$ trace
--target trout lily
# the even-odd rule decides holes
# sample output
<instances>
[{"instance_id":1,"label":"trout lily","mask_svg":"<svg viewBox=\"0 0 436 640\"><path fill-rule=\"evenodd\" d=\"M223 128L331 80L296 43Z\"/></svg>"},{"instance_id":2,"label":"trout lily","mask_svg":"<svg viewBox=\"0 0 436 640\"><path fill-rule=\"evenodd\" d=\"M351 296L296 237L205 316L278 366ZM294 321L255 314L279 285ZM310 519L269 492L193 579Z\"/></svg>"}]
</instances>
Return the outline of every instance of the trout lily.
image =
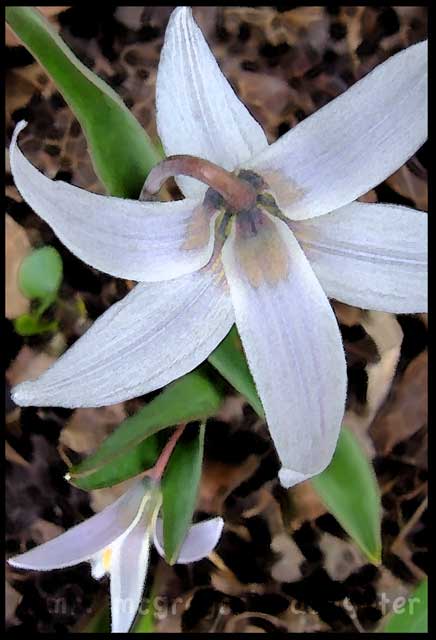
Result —
<instances>
[{"instance_id":1,"label":"trout lily","mask_svg":"<svg viewBox=\"0 0 436 640\"><path fill-rule=\"evenodd\" d=\"M9 559L8 563L17 568L43 571L64 568L86 561L90 562L93 577L98 580L106 574L110 575L112 632L128 632L140 604L148 566L151 540L163 557L163 528L161 519L157 517L161 504L160 484L147 478L135 482L126 493L102 511L57 537L27 552ZM177 559L177 563L191 563L207 556L216 546L223 528L223 520L219 517L192 525L182 545Z\"/></svg>"},{"instance_id":2,"label":"trout lily","mask_svg":"<svg viewBox=\"0 0 436 640\"><path fill-rule=\"evenodd\" d=\"M24 157L17 145L18 125L12 140L10 159L14 180L24 199L42 217L75 255L105 273L140 282L123 300L114 305L40 378L17 385L12 396L19 405L93 407L120 402L155 390L199 366L222 341L235 321L281 463L280 481L287 487L321 472L332 459L343 417L347 386L345 358L340 331L328 297L356 306L395 313L426 311L427 218L424 212L388 204L368 204L355 201L401 167L427 139L427 42L417 43L389 58L353 86L270 145L263 130L240 101L219 68L189 8L179 7L173 12L167 28L157 76L157 128L168 158L150 172L140 201L98 195L45 177ZM149 197L170 176L175 176L184 200L158 203Z\"/></svg>"}]
</instances>

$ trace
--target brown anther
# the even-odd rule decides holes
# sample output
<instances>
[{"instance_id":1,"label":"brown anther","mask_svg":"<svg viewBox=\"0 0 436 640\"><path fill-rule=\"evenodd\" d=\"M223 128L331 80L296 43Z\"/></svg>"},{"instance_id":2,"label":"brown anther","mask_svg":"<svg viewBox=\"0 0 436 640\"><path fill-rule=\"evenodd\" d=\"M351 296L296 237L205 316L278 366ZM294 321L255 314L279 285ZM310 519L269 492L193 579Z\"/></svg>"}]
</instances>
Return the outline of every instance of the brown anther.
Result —
<instances>
[{"instance_id":1,"label":"brown anther","mask_svg":"<svg viewBox=\"0 0 436 640\"><path fill-rule=\"evenodd\" d=\"M210 161L187 155L175 155L169 157L154 167L149 174L142 190L152 194L157 193L163 184L169 177L181 175L192 177L206 184L221 195L230 206L238 212L252 207L256 200L256 191L248 182L241 180L233 174L215 164Z\"/></svg>"}]
</instances>

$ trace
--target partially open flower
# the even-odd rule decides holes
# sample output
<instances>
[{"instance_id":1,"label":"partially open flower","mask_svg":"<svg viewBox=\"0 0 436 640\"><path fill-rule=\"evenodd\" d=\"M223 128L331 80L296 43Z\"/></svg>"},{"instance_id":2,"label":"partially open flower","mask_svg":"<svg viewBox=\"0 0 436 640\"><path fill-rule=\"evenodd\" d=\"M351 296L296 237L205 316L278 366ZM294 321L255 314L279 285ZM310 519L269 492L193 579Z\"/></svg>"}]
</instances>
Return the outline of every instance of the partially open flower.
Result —
<instances>
[{"instance_id":1,"label":"partially open flower","mask_svg":"<svg viewBox=\"0 0 436 640\"><path fill-rule=\"evenodd\" d=\"M91 562L92 576L97 579L106 574L110 576L112 632L128 632L140 604L148 566L151 541L163 557L163 532L162 521L157 517L162 501L159 483L144 478L134 483L130 489L111 505L89 519L51 540L29 551L7 560L12 566L23 569L44 570L62 569L85 561ZM177 563L190 563L207 556L217 544L223 528L223 520L218 517L193 525L189 530L178 556Z\"/></svg>"},{"instance_id":2,"label":"partially open flower","mask_svg":"<svg viewBox=\"0 0 436 640\"><path fill-rule=\"evenodd\" d=\"M425 213L394 205L358 203L354 201L396 171L424 142L427 135L427 42L421 42L393 56L345 92L269 146L263 130L238 99L217 64L188 8L176 8L168 25L157 78L157 117L159 134L169 158L151 172L145 186L154 192L166 177L174 175L186 199L175 202L146 202L100 196L45 177L27 161L17 146L18 125L11 146L11 166L16 185L27 202L53 229L71 251L89 264L112 275L141 281L127 297L107 311L79 341L38 379L17 385L12 396L18 404L72 407L107 405L148 393L191 371L208 357L236 321L247 359L265 410L267 421L282 464L281 480L287 487L322 471L331 460L339 434L346 398L346 365L339 328L327 296L352 305L396 313L425 311L427 298L427 219Z\"/></svg>"}]
</instances>

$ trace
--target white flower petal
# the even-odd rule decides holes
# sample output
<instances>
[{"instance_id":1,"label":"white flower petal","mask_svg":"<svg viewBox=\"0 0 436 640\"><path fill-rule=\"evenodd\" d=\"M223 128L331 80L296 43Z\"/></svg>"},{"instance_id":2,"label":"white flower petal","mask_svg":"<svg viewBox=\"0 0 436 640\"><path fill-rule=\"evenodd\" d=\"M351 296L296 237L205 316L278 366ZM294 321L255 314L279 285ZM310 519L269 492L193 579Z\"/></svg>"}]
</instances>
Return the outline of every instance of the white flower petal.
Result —
<instances>
[{"instance_id":1,"label":"white flower petal","mask_svg":"<svg viewBox=\"0 0 436 640\"><path fill-rule=\"evenodd\" d=\"M412 46L391 57L341 95L299 124L248 164L252 169L261 173L269 183L283 212L292 219L304 219L326 213L351 202L377 185L393 173L411 157L427 138L427 41Z\"/></svg>"},{"instance_id":2,"label":"white flower petal","mask_svg":"<svg viewBox=\"0 0 436 640\"><path fill-rule=\"evenodd\" d=\"M224 524L223 518L217 517L195 524L189 529L181 548L176 562L185 564L197 561L209 555L217 544L221 535ZM154 533L154 544L160 555L165 558L163 543L163 520L158 518Z\"/></svg>"},{"instance_id":3,"label":"white flower petal","mask_svg":"<svg viewBox=\"0 0 436 640\"><path fill-rule=\"evenodd\" d=\"M231 170L267 146L267 141L261 126L257 123L237 97L220 69L188 7L178 7L172 14L166 32L158 70L156 95L158 131L167 155L188 154L209 160L227 169ZM176 180L185 195L191 197L201 197L206 187L192 178L180 177Z\"/></svg>"},{"instance_id":4,"label":"white flower petal","mask_svg":"<svg viewBox=\"0 0 436 640\"><path fill-rule=\"evenodd\" d=\"M236 321L251 371L264 407L268 425L290 485L320 472L329 464L335 448L344 411L346 388L346 367L341 338L336 319L321 287L296 240L284 222L262 213L245 220L243 214L239 214L223 251L223 262L234 305Z\"/></svg>"},{"instance_id":5,"label":"white flower petal","mask_svg":"<svg viewBox=\"0 0 436 640\"><path fill-rule=\"evenodd\" d=\"M50 570L68 567L87 560L108 546L128 529L137 516L144 496L144 485L142 481L136 483L124 494L113 503L102 511L83 522L75 526L59 536L27 552L9 559L8 563L17 568L39 570Z\"/></svg>"},{"instance_id":6,"label":"white flower petal","mask_svg":"<svg viewBox=\"0 0 436 640\"><path fill-rule=\"evenodd\" d=\"M112 553L110 571L111 608L112 632L128 632L135 617L140 604L148 567L151 537L151 531L154 526L157 514L161 504L161 495L157 485L145 497L142 507L143 511L141 515L125 534L112 545Z\"/></svg>"},{"instance_id":7,"label":"white flower petal","mask_svg":"<svg viewBox=\"0 0 436 640\"><path fill-rule=\"evenodd\" d=\"M355 202L336 211L313 219L289 223L310 262L313 269L328 296L354 306L393 313L405 313L424 312L427 308L427 213L399 206L384 204L368 204Z\"/></svg>"},{"instance_id":8,"label":"white flower petal","mask_svg":"<svg viewBox=\"0 0 436 640\"><path fill-rule=\"evenodd\" d=\"M112 306L93 325L58 361L36 380L23 382L14 388L12 396L16 403L23 406L98 407L120 402L158 389L195 368L203 362L229 331L234 321L234 317L221 263L217 258L200 271L172 280L159 283L140 283L122 300Z\"/></svg>"},{"instance_id":9,"label":"white flower petal","mask_svg":"<svg viewBox=\"0 0 436 640\"><path fill-rule=\"evenodd\" d=\"M174 278L199 269L209 261L213 251L215 215L207 214L197 200L186 200L171 202L148 202L98 195L60 181L50 180L34 167L24 156L17 145L17 136L26 124L22 122L17 125L11 142L10 155L11 170L17 187L25 200L39 216L46 221L69 250L85 262L102 271L118 277L148 282Z\"/></svg>"},{"instance_id":10,"label":"white flower petal","mask_svg":"<svg viewBox=\"0 0 436 640\"><path fill-rule=\"evenodd\" d=\"M99 550L96 554L89 559L91 566L91 572L92 576L95 580L99 580L107 573L107 569L104 562L104 557L105 549Z\"/></svg>"}]
</instances>

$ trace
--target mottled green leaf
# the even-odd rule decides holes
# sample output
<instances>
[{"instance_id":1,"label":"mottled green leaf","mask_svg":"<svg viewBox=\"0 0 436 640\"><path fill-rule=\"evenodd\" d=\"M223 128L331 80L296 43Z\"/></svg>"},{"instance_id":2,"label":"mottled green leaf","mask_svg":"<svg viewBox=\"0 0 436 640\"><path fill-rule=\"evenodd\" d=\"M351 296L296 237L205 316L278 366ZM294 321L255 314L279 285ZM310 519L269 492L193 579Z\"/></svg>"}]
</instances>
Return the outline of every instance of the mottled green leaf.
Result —
<instances>
[{"instance_id":1,"label":"mottled green leaf","mask_svg":"<svg viewBox=\"0 0 436 640\"><path fill-rule=\"evenodd\" d=\"M163 530L165 558L171 565L175 562L184 539L190 526L195 508L197 499L202 467L205 425L203 423L193 434L191 429L184 432L171 456L162 480L163 504Z\"/></svg>"},{"instance_id":2,"label":"mottled green leaf","mask_svg":"<svg viewBox=\"0 0 436 640\"><path fill-rule=\"evenodd\" d=\"M153 465L160 450L158 441L149 439L159 431L173 425L205 418L216 413L223 399L222 393L200 372L195 371L170 384L166 389L132 417L126 419L103 443L97 452L69 470L71 482L82 488L90 489L109 486L135 475Z\"/></svg>"},{"instance_id":3,"label":"mottled green leaf","mask_svg":"<svg viewBox=\"0 0 436 640\"><path fill-rule=\"evenodd\" d=\"M39 11L32 7L8 6L6 10L6 18L8 23L23 43L51 77L74 113L84 130L95 170L97 174L111 195L134 198L138 197L146 177L152 166L160 160L160 155L139 123L114 90L84 65L72 52L59 35Z\"/></svg>"},{"instance_id":4,"label":"mottled green leaf","mask_svg":"<svg viewBox=\"0 0 436 640\"><path fill-rule=\"evenodd\" d=\"M312 479L314 487L328 508L338 521L365 553L372 562L378 565L381 561L381 535L380 528L381 516L380 493L374 471L366 456L352 432L343 427L332 461L324 472Z\"/></svg>"},{"instance_id":5,"label":"mottled green leaf","mask_svg":"<svg viewBox=\"0 0 436 640\"><path fill-rule=\"evenodd\" d=\"M23 294L30 299L36 299L47 302L47 306L55 299L62 281L63 273L63 268L62 259L58 251L53 246L45 246L35 250L24 258L20 266L18 277L19 286Z\"/></svg>"},{"instance_id":6,"label":"mottled green leaf","mask_svg":"<svg viewBox=\"0 0 436 640\"><path fill-rule=\"evenodd\" d=\"M409 634L418 633L428 633L428 580L424 579L410 597L406 599L401 597L396 597L392 603L394 609L387 621L381 628L380 631L386 633L405 633Z\"/></svg>"}]
</instances>

